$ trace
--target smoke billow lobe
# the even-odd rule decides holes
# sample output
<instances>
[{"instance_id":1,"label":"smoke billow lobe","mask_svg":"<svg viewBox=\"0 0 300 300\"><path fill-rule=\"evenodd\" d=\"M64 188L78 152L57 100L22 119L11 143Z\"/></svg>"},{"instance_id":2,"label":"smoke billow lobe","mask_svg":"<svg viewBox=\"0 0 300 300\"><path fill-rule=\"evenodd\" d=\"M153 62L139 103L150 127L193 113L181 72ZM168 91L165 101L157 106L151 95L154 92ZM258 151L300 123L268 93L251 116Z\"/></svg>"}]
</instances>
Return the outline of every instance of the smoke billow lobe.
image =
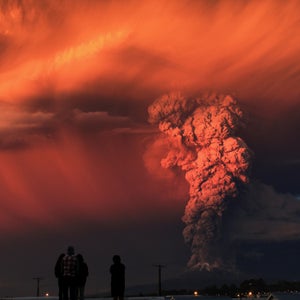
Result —
<instances>
[{"instance_id":1,"label":"smoke billow lobe","mask_svg":"<svg viewBox=\"0 0 300 300\"><path fill-rule=\"evenodd\" d=\"M188 98L176 91L158 98L148 109L149 115L149 123L158 124L160 130L163 134L163 138L167 139L169 147L166 157L161 160L162 167L167 168L180 167L185 173L185 177L189 184L189 198L183 218L185 225L183 233L185 241L190 245L192 254L187 267L194 269L204 269L208 270L225 267L220 248L221 238L221 221L223 213L227 206L228 200L236 196L238 191L237 183L247 183L251 152L243 140L235 135L236 131L242 119L242 113L236 101L229 95L209 94L194 98Z\"/></svg>"}]
</instances>

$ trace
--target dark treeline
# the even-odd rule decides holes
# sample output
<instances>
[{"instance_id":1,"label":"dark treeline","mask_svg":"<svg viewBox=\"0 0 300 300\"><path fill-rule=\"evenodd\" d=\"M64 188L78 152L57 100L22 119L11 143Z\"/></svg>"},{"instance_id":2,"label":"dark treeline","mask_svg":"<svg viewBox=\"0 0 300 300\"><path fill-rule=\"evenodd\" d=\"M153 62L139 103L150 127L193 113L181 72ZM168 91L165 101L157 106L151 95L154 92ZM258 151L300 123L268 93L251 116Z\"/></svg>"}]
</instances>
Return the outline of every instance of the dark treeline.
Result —
<instances>
[{"instance_id":1,"label":"dark treeline","mask_svg":"<svg viewBox=\"0 0 300 300\"><path fill-rule=\"evenodd\" d=\"M244 281L238 286L235 284L224 284L220 286L213 285L203 288L196 289L199 295L206 295L213 296L218 295L234 297L246 295L250 293L254 295L269 293L274 292L295 292L300 291L300 281L295 282L283 281L279 281L275 283L268 284L262 279L250 279ZM194 294L195 290L190 290L183 289L179 290L172 290L164 291L164 295L189 294Z\"/></svg>"}]
</instances>

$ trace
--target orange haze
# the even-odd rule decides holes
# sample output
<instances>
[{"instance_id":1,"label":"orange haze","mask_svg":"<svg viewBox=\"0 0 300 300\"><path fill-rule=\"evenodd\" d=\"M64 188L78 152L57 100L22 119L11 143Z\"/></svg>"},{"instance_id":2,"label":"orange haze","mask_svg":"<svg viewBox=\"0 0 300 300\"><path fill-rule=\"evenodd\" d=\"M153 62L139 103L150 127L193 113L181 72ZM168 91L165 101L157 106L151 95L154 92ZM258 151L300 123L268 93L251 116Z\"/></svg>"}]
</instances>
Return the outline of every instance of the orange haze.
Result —
<instances>
[{"instance_id":1,"label":"orange haze","mask_svg":"<svg viewBox=\"0 0 300 300\"><path fill-rule=\"evenodd\" d=\"M187 199L187 184L181 179L176 179L182 186L179 192L171 188L174 177L156 167L158 154L153 151L145 153L154 130L147 122L147 107L157 96L174 89L185 90L192 94L207 89L234 94L245 105L275 116L298 105L300 93L300 40L299 1L89 1L82 0L45 1L23 1L1 2L0 29L0 148L0 197L1 201L0 228L18 228L22 223L58 226L66 221L75 222L79 219L108 221L117 215L123 220L130 218L143 218L143 212L149 210L155 215L158 208L167 215L172 209L180 211ZM147 169L155 173L159 171L161 181L153 178L148 174ZM146 169L142 159L146 159Z\"/></svg>"}]
</instances>

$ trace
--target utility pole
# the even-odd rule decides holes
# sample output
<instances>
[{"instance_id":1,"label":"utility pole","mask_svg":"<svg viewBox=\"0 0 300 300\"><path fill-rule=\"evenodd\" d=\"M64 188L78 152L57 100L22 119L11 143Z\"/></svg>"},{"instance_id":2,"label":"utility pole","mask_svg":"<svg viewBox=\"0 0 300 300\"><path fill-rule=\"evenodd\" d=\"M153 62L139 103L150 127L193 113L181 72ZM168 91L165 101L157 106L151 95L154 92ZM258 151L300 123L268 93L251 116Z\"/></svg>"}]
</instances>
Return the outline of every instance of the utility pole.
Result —
<instances>
[{"instance_id":1,"label":"utility pole","mask_svg":"<svg viewBox=\"0 0 300 300\"><path fill-rule=\"evenodd\" d=\"M164 265L159 264L157 265L153 265L158 268L158 295L160 296L162 295L161 282L161 269L165 267Z\"/></svg>"},{"instance_id":2,"label":"utility pole","mask_svg":"<svg viewBox=\"0 0 300 300\"><path fill-rule=\"evenodd\" d=\"M43 280L43 278L39 277L34 277L36 278L32 278L37 281L37 288L36 297L40 297L40 280Z\"/></svg>"}]
</instances>

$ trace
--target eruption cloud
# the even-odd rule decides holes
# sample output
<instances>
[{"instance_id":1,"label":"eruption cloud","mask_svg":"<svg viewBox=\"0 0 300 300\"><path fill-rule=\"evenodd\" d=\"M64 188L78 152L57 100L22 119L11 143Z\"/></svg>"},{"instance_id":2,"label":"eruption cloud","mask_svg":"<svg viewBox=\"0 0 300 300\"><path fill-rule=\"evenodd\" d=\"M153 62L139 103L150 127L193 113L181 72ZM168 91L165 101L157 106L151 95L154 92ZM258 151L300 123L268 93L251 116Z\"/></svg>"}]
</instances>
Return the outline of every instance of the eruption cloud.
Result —
<instances>
[{"instance_id":1,"label":"eruption cloud","mask_svg":"<svg viewBox=\"0 0 300 300\"><path fill-rule=\"evenodd\" d=\"M192 269L203 269L210 270L224 267L225 263L220 250L221 240L221 226L222 216L229 200L237 196L239 183L247 183L251 156L251 151L240 137L235 136L236 130L241 123L243 115L236 101L229 95L206 94L195 98L184 97L180 92L173 92L157 99L148 109L150 123L159 125L160 130L168 141L169 148L166 157L160 161L163 168L173 168L180 167L185 173L185 177L189 184L189 200L186 206L183 221L186 225L183 234L186 243L190 244L192 254L187 266Z\"/></svg>"}]
</instances>

